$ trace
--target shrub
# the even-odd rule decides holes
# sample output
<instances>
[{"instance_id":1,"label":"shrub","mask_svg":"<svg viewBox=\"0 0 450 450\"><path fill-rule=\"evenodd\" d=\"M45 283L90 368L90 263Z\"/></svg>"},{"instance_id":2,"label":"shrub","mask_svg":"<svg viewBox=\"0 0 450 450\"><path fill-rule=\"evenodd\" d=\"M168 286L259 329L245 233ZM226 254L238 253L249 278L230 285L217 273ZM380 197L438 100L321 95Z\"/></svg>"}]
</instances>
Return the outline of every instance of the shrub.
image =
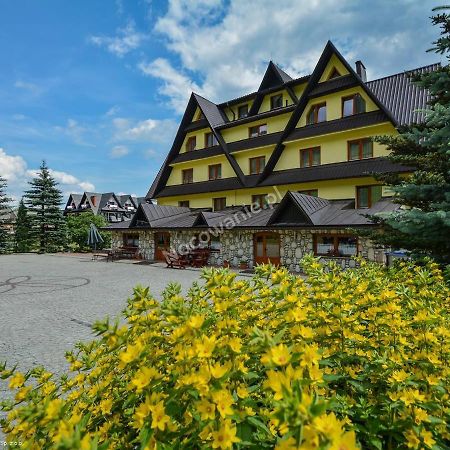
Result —
<instances>
[{"instance_id":1,"label":"shrub","mask_svg":"<svg viewBox=\"0 0 450 450\"><path fill-rule=\"evenodd\" d=\"M213 448L340 449L449 448L449 354L449 291L436 264L419 267L406 262L390 270L361 261L361 267L352 271L341 271L335 265L326 269L312 258L306 258L304 264L307 280L270 266L257 267L254 279L239 280L226 269L204 270L204 285L194 284L184 298L178 285L168 285L160 303L150 295L148 288L136 287L124 313L126 325L104 321L94 326L100 338L87 344L78 344L76 350L67 354L71 373L59 379L39 367L25 374L3 368L2 375L16 391L15 402L4 402L3 408L10 411L2 424L9 440L23 442L25 448L92 449L188 449Z\"/></svg>"},{"instance_id":2,"label":"shrub","mask_svg":"<svg viewBox=\"0 0 450 450\"><path fill-rule=\"evenodd\" d=\"M97 245L97 249L108 248L111 244L111 233L107 231L101 230L102 227L106 227L108 224L103 216L95 215L90 211L76 214L70 214L66 216L66 220L68 232L68 247L73 251L82 251L91 250L91 247L87 243L88 234L91 223L95 225L99 230L99 232L103 239L103 242Z\"/></svg>"}]
</instances>

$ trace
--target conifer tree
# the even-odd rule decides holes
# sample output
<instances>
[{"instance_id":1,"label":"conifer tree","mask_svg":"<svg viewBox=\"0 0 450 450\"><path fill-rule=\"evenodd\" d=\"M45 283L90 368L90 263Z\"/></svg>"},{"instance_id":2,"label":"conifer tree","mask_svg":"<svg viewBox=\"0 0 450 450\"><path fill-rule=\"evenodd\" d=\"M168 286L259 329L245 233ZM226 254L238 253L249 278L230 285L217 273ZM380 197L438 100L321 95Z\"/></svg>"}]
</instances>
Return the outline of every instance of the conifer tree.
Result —
<instances>
[{"instance_id":1,"label":"conifer tree","mask_svg":"<svg viewBox=\"0 0 450 450\"><path fill-rule=\"evenodd\" d=\"M450 68L447 64L434 71L423 74L415 78L416 83L430 92L432 99L425 113L424 123L419 126L411 126L401 130L399 135L378 137L377 141L386 145L390 153L389 160L416 168L415 172L405 179L398 175L381 176L376 177L393 189L395 201L403 207L399 210L382 216L372 217L373 221L381 225L381 229L375 232L371 236L376 242L396 248L408 249L416 257L430 256L440 263L450 264L450 126ZM440 7L433 10L438 12L432 18L432 24L441 26L441 37L435 41L432 50L439 54L445 54L448 62L450 49L450 15L446 12L450 7Z\"/></svg>"},{"instance_id":2,"label":"conifer tree","mask_svg":"<svg viewBox=\"0 0 450 450\"><path fill-rule=\"evenodd\" d=\"M10 210L9 203L11 199L7 197L6 190L7 186L7 182L4 178L0 177L0 253L5 253L9 246L9 237L8 232L5 226L5 221L7 220L7 216Z\"/></svg>"},{"instance_id":3,"label":"conifer tree","mask_svg":"<svg viewBox=\"0 0 450 450\"><path fill-rule=\"evenodd\" d=\"M28 208L28 213L30 225L30 238L37 241L37 246L40 253L60 251L65 245L66 233L65 221L61 210L62 194L58 187L57 183L50 173L45 161L43 161L36 177L29 182L30 189L25 192L24 199L25 204Z\"/></svg>"},{"instance_id":4,"label":"conifer tree","mask_svg":"<svg viewBox=\"0 0 450 450\"><path fill-rule=\"evenodd\" d=\"M30 235L30 221L28 215L27 209L22 198L19 204L16 221L15 230L15 252L29 252L32 248L32 241Z\"/></svg>"}]
</instances>

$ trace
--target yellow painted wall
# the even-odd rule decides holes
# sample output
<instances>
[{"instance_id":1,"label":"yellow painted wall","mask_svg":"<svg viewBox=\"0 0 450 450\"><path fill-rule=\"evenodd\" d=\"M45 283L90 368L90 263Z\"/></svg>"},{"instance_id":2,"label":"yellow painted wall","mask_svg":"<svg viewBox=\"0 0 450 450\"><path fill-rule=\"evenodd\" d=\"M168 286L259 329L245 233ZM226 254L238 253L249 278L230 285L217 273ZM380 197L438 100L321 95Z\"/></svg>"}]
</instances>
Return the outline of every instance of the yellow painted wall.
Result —
<instances>
[{"instance_id":1,"label":"yellow painted wall","mask_svg":"<svg viewBox=\"0 0 450 450\"><path fill-rule=\"evenodd\" d=\"M197 160L173 164L171 173L167 182L167 186L182 184L182 170L193 168L193 178L194 182L206 181L209 179L208 168L209 165L218 164L222 164L222 178L227 178L236 176L234 171L225 156L219 154L218 156Z\"/></svg>"},{"instance_id":2,"label":"yellow painted wall","mask_svg":"<svg viewBox=\"0 0 450 450\"><path fill-rule=\"evenodd\" d=\"M272 194L278 203L288 190L293 191L318 189L318 195L323 198L330 199L354 199L356 192L356 186L361 186L378 184L378 182L371 177L364 177L360 178L346 179L293 184L271 187L271 186L246 189L212 192L191 195L167 197L158 198L158 204L163 205L170 205L177 206L180 200L190 200L190 207L196 208L205 207L212 207L212 199L219 197L226 197L227 201L227 206L250 204L252 195L261 194ZM389 195L389 191L383 187L383 195Z\"/></svg>"},{"instance_id":3,"label":"yellow painted wall","mask_svg":"<svg viewBox=\"0 0 450 450\"><path fill-rule=\"evenodd\" d=\"M348 70L345 67L337 57L333 54L324 70L320 79L319 78L319 82L323 82L328 80L330 75L332 71L335 67L337 69L341 76L349 74Z\"/></svg>"},{"instance_id":4,"label":"yellow painted wall","mask_svg":"<svg viewBox=\"0 0 450 450\"><path fill-rule=\"evenodd\" d=\"M297 97L298 98L300 98L304 91L306 87L307 83L303 83L296 86L293 86L293 90Z\"/></svg>"},{"instance_id":5,"label":"yellow painted wall","mask_svg":"<svg viewBox=\"0 0 450 450\"><path fill-rule=\"evenodd\" d=\"M366 102L366 112L374 111L378 109L371 99L367 95L360 86L340 91L335 93L312 99L308 103L296 127L302 127L306 125L306 119L312 105L322 103L326 103L327 112L326 117L328 121L342 118L342 98L354 94L359 93Z\"/></svg>"},{"instance_id":6,"label":"yellow painted wall","mask_svg":"<svg viewBox=\"0 0 450 450\"><path fill-rule=\"evenodd\" d=\"M180 149L180 153L182 153L186 151L186 144L189 138L193 136L197 137L196 138L196 150L205 148L205 134L211 132L211 128L210 127L206 127L199 130L188 132L186 135L181 148Z\"/></svg>"},{"instance_id":7,"label":"yellow painted wall","mask_svg":"<svg viewBox=\"0 0 450 450\"><path fill-rule=\"evenodd\" d=\"M232 106L223 108L223 110L230 121L237 120L238 116L238 108L243 105L247 104L248 105L248 109L249 111L253 103L253 100L249 100L237 104ZM231 111L230 111L230 107L234 112L234 119Z\"/></svg>"},{"instance_id":8,"label":"yellow painted wall","mask_svg":"<svg viewBox=\"0 0 450 450\"><path fill-rule=\"evenodd\" d=\"M321 147L321 164L325 164L348 161L347 142L351 140L370 137L387 134L396 134L397 132L391 123L385 123L356 129L298 140L286 143L282 154L275 167L275 170L282 170L300 167L300 157L299 150L319 146ZM374 142L373 145L373 153L374 157L386 156L388 153L386 147Z\"/></svg>"},{"instance_id":9,"label":"yellow painted wall","mask_svg":"<svg viewBox=\"0 0 450 450\"><path fill-rule=\"evenodd\" d=\"M254 157L265 156L266 165L274 148L274 146L266 147L256 149L252 149L234 153L232 153L244 174L245 175L250 175L250 164L249 159Z\"/></svg>"},{"instance_id":10,"label":"yellow painted wall","mask_svg":"<svg viewBox=\"0 0 450 450\"><path fill-rule=\"evenodd\" d=\"M222 135L224 139L227 143L249 138L249 127L255 126L263 124L267 124L267 130L268 134L278 132L284 130L285 127L290 117L291 112L287 112L289 113L279 115L261 120L257 120L238 126L231 128L221 130Z\"/></svg>"},{"instance_id":11,"label":"yellow painted wall","mask_svg":"<svg viewBox=\"0 0 450 450\"><path fill-rule=\"evenodd\" d=\"M274 95L282 94L283 98L282 99L282 103L283 107L286 106L286 100L288 101L288 105L292 105L294 103L293 102L289 94L286 90L282 90L275 92L265 95L260 107L259 112L259 113L269 111L271 110L271 97L276 96Z\"/></svg>"}]
</instances>

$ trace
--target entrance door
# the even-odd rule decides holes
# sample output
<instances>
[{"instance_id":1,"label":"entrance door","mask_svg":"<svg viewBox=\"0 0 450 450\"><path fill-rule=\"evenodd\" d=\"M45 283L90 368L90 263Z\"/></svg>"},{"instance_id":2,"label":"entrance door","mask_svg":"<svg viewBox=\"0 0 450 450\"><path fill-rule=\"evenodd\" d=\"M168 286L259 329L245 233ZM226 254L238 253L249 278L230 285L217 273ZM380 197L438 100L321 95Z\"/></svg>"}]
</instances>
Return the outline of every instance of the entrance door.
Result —
<instances>
[{"instance_id":1,"label":"entrance door","mask_svg":"<svg viewBox=\"0 0 450 450\"><path fill-rule=\"evenodd\" d=\"M280 265L280 238L279 234L275 233L261 232L263 233L254 233L254 260L255 264L269 263L269 262L275 265Z\"/></svg>"},{"instance_id":2,"label":"entrance door","mask_svg":"<svg viewBox=\"0 0 450 450\"><path fill-rule=\"evenodd\" d=\"M164 261L165 259L162 253L163 250L169 251L170 249L170 233L168 232L159 232L155 234L155 257L154 255L155 260Z\"/></svg>"}]
</instances>

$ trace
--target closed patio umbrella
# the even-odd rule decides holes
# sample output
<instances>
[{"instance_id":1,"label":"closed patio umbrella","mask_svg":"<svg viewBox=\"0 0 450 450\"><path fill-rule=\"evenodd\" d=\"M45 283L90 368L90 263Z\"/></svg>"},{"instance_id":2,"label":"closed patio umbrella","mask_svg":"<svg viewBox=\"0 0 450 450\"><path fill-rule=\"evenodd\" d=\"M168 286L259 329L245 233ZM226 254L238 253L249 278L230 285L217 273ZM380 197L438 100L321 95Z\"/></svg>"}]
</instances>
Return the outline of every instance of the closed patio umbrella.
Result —
<instances>
[{"instance_id":1,"label":"closed patio umbrella","mask_svg":"<svg viewBox=\"0 0 450 450\"><path fill-rule=\"evenodd\" d=\"M97 244L103 242L103 239L95 225L91 223L90 228L88 234L87 244L92 247L93 245L95 250L97 245Z\"/></svg>"}]
</instances>

